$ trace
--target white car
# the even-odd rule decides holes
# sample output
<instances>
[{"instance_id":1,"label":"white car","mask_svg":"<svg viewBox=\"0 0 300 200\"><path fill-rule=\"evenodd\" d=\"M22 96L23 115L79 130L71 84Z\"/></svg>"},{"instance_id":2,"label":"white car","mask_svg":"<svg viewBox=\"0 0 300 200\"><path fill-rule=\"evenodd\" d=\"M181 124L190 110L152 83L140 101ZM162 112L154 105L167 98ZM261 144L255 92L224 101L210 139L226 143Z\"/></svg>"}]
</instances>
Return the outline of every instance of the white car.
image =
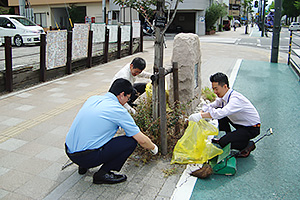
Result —
<instances>
[{"instance_id":1,"label":"white car","mask_svg":"<svg viewBox=\"0 0 300 200\"><path fill-rule=\"evenodd\" d=\"M292 31L296 31L300 30L300 23L298 22L292 22L290 26L289 25L289 30Z\"/></svg>"},{"instance_id":2,"label":"white car","mask_svg":"<svg viewBox=\"0 0 300 200\"><path fill-rule=\"evenodd\" d=\"M19 47L25 44L39 43L40 41L40 34L44 32L43 28L37 25L33 22L26 18L22 16L14 15L0 15L0 35L1 43L4 43L4 37L9 35L12 39L12 44L14 44Z\"/></svg>"}]
</instances>

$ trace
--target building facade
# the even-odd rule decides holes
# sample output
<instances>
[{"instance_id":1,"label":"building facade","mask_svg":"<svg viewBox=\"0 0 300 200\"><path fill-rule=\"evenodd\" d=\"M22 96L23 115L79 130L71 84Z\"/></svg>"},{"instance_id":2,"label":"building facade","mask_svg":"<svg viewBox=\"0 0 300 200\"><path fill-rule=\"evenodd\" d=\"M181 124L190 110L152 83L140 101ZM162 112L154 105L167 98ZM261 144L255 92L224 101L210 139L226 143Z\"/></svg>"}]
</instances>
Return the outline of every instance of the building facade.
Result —
<instances>
[{"instance_id":1,"label":"building facade","mask_svg":"<svg viewBox=\"0 0 300 200\"><path fill-rule=\"evenodd\" d=\"M229 0L229 11L228 15L233 16L234 19L236 20L240 20L241 18L241 1L239 0Z\"/></svg>"},{"instance_id":2,"label":"building facade","mask_svg":"<svg viewBox=\"0 0 300 200\"><path fill-rule=\"evenodd\" d=\"M213 0L184 0L183 3L179 3L176 15L172 23L169 27L166 33L172 33L185 32L194 33L198 35L205 35L205 10L212 4ZM115 22L119 20L121 22L125 21L123 15L126 11L113 3L112 0L109 5L111 14L109 14L109 19L111 16L111 22ZM171 15L174 11L174 4L171 10ZM135 17L137 16L135 13Z\"/></svg>"},{"instance_id":3,"label":"building facade","mask_svg":"<svg viewBox=\"0 0 300 200\"><path fill-rule=\"evenodd\" d=\"M113 3L113 0L109 1L109 0L104 1L100 0L48 0L44 1L38 0L8 0L8 5L15 7L15 11L20 14L21 6L19 6L19 2L23 1L28 4L25 6L26 10L31 10L31 14L32 18L25 15L26 16L38 24L45 28L49 28L49 27L62 29L65 28L70 28L73 22L69 20L72 14L69 8L71 8L76 11L75 16L81 19L82 23L87 20L85 19L92 20L97 23L101 23L116 24L121 23L123 24L130 23L130 19L135 20L139 20L139 14L134 10L127 8L123 8ZM172 33L185 32L194 33L198 35L205 35L205 11L213 2L218 3L223 3L233 5L233 8L238 8L234 6L239 4L241 0L184 0L183 3L179 3L177 12L172 24L168 28L167 32ZM239 11L233 10L228 15L239 16ZM107 15L103 16L104 11ZM170 9L172 13L174 10Z\"/></svg>"},{"instance_id":4,"label":"building facade","mask_svg":"<svg viewBox=\"0 0 300 200\"><path fill-rule=\"evenodd\" d=\"M28 17L38 24L45 28L53 27L54 28L66 28L70 27L72 23L69 19L71 14L68 8L73 8L79 15L83 17L82 21L84 22L85 16L89 16L94 17L96 22L103 22L103 17L102 15L103 11L102 4L102 0L48 0L44 1L38 0L28 0L27 6L25 3L25 10L32 9L32 18ZM15 13L20 14L19 0L8 0L8 5L14 7L15 7Z\"/></svg>"}]
</instances>

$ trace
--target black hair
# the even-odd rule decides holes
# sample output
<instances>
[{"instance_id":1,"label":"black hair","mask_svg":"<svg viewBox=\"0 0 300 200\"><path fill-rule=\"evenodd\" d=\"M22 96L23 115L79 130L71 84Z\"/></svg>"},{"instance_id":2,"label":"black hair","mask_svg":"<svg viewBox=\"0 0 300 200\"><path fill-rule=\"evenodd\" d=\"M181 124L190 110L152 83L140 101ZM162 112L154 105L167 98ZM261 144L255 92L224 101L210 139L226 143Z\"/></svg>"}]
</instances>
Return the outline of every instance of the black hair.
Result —
<instances>
[{"instance_id":1,"label":"black hair","mask_svg":"<svg viewBox=\"0 0 300 200\"><path fill-rule=\"evenodd\" d=\"M217 83L221 86L224 86L226 83L228 88L229 88L229 84L228 77L224 74L220 72L216 73L215 74L210 76L210 81L213 82L219 82Z\"/></svg>"},{"instance_id":2,"label":"black hair","mask_svg":"<svg viewBox=\"0 0 300 200\"><path fill-rule=\"evenodd\" d=\"M131 63L132 65L133 63L133 67L134 69L136 68L140 69L142 71L144 70L146 66L146 62L143 58L139 57L137 57L133 59Z\"/></svg>"},{"instance_id":3,"label":"black hair","mask_svg":"<svg viewBox=\"0 0 300 200\"><path fill-rule=\"evenodd\" d=\"M124 95L132 94L133 90L133 86L132 85L128 80L121 78L117 79L116 79L111 86L109 90L109 92L113 93L116 97L117 96L121 93L124 92Z\"/></svg>"}]
</instances>

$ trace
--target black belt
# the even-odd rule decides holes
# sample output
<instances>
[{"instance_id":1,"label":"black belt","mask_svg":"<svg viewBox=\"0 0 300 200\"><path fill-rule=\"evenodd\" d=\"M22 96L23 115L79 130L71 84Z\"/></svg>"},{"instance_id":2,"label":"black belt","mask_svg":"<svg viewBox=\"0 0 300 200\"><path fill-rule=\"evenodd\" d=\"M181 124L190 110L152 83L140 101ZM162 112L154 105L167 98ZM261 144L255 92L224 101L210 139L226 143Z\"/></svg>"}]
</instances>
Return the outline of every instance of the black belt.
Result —
<instances>
[{"instance_id":1,"label":"black belt","mask_svg":"<svg viewBox=\"0 0 300 200\"><path fill-rule=\"evenodd\" d=\"M71 153L68 152L68 148L66 144L65 145L65 150L68 155L74 156L78 156L83 155L90 152L102 150L104 148L102 147L101 147L97 149L90 149L82 151Z\"/></svg>"}]
</instances>

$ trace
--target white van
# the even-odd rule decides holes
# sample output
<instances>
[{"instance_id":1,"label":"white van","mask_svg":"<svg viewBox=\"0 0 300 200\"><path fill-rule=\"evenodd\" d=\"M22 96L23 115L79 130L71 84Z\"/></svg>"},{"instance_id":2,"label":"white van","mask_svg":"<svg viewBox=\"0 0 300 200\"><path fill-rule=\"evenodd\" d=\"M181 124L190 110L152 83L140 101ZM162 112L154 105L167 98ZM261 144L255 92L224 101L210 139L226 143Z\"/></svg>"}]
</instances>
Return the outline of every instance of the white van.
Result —
<instances>
[{"instance_id":1,"label":"white van","mask_svg":"<svg viewBox=\"0 0 300 200\"><path fill-rule=\"evenodd\" d=\"M14 15L0 15L0 33L1 43L4 44L4 36L8 36L12 37L12 44L13 44L19 47L25 44L39 43L40 39L40 34L44 32L43 28L37 25L33 22L26 18L22 16Z\"/></svg>"}]
</instances>

